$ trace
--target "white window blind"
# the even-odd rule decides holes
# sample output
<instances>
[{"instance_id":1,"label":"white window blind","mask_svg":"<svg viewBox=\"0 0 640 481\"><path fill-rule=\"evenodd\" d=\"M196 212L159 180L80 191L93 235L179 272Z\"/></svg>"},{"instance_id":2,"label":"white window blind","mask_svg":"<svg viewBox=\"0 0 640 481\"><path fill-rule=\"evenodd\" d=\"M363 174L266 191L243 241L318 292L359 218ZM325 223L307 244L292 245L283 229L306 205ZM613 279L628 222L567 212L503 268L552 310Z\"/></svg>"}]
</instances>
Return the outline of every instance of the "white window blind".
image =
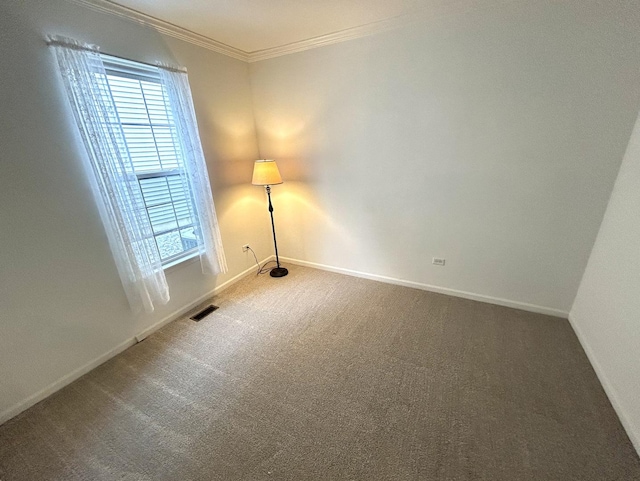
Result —
<instances>
[{"instance_id":1,"label":"white window blind","mask_svg":"<svg viewBox=\"0 0 640 481\"><path fill-rule=\"evenodd\" d=\"M195 231L198 227L186 183L183 159L174 121L169 107L167 94L160 81L158 70L154 67L102 55L107 78L100 79L101 91L113 99L116 109L115 115L110 116L110 121L118 125L116 141L124 159L129 159L130 174L136 176L141 188L147 214L150 220L154 236L163 264L166 265L195 254L199 243Z\"/></svg>"}]
</instances>

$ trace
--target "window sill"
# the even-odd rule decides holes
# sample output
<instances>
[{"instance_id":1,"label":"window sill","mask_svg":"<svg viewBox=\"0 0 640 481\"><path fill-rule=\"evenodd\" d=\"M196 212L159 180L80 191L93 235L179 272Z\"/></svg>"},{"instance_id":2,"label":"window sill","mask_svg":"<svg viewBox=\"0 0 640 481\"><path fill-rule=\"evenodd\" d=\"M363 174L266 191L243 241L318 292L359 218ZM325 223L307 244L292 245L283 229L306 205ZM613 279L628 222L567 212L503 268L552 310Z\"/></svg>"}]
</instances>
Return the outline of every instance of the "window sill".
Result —
<instances>
[{"instance_id":1,"label":"window sill","mask_svg":"<svg viewBox=\"0 0 640 481\"><path fill-rule=\"evenodd\" d=\"M197 251L195 251L184 257L179 258L172 261L162 266L165 272L166 273L171 272L192 263L198 259L199 255Z\"/></svg>"}]
</instances>

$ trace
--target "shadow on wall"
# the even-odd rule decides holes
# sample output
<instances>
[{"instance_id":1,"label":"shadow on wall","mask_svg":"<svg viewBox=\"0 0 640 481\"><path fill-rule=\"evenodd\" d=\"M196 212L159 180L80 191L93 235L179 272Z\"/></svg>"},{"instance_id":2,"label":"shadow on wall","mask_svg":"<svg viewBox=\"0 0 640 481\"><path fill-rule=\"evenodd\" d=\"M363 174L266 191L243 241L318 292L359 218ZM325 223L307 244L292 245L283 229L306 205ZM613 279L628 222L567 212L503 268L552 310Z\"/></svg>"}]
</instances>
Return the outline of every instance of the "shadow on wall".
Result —
<instances>
[{"instance_id":1,"label":"shadow on wall","mask_svg":"<svg viewBox=\"0 0 640 481\"><path fill-rule=\"evenodd\" d=\"M208 160L208 166L212 187L232 187L245 185L250 183L256 147L254 128L246 119L229 119L229 124L225 123L226 119L217 118L211 109L203 108L198 118L199 129L200 133L210 133L201 139L205 156Z\"/></svg>"},{"instance_id":2,"label":"shadow on wall","mask_svg":"<svg viewBox=\"0 0 640 481\"><path fill-rule=\"evenodd\" d=\"M274 212L279 238L282 238L282 256L303 259L308 259L308 255L336 242L344 246L350 246L350 250L356 248L357 244L346 228L336 221L335 216L331 215L323 206L321 198L309 183L285 180L285 184L278 186L278 190L274 189ZM321 228L322 236L314 236L314 232L307 231L309 224Z\"/></svg>"},{"instance_id":3,"label":"shadow on wall","mask_svg":"<svg viewBox=\"0 0 640 481\"><path fill-rule=\"evenodd\" d=\"M388 251L381 241L382 237L371 218L380 197L368 201L355 186L344 185L347 181L340 170L343 166L317 168L315 162L322 162L316 154L305 154L310 148L308 142L309 132L315 130L302 121L271 121L263 135L268 135L269 147L264 158L276 159L285 183L273 187L272 195L276 228L281 256L333 266L338 265L356 270L374 267L377 272L389 273L393 268L394 259L389 257ZM342 164L342 160L335 158L325 163ZM267 201L265 193L261 208L266 210ZM357 218L352 217L356 205ZM345 210L345 203L351 206Z\"/></svg>"},{"instance_id":4,"label":"shadow on wall","mask_svg":"<svg viewBox=\"0 0 640 481\"><path fill-rule=\"evenodd\" d=\"M225 190L224 209L220 209L218 216L220 224L225 226L225 229L229 231L246 230L247 222L251 222L254 217L259 220L264 210L266 212L266 200L263 202L260 196L261 189L245 181L244 183ZM266 214L264 216L264 222L260 222L261 227L266 227Z\"/></svg>"},{"instance_id":5,"label":"shadow on wall","mask_svg":"<svg viewBox=\"0 0 640 481\"><path fill-rule=\"evenodd\" d=\"M393 161L406 155L388 144L376 129L381 109L392 108L401 117L400 108L394 104L389 107L371 100L366 94L385 88L394 78L388 71L354 80L350 75L309 75L307 71L340 72L344 70L340 56L333 56L329 50L319 49L311 56L299 56L297 66L304 74L292 74L288 71L257 65L254 71L254 99L261 155L277 161L285 183L273 190L276 225L283 256L351 269L390 275L397 270L398 257L390 254L395 248L388 230L403 227L410 239L416 239L412 232L416 225L414 215L418 207L411 204L401 211L392 211L383 194L409 196L408 192L422 188L415 180L422 172L406 172L411 181L409 188L398 194L395 182L388 182L392 175L398 176ZM376 60L376 46L366 43L353 53L347 48L351 68L355 70ZM385 136L391 126L397 135L406 135L403 122L384 126ZM353 91L354 82L359 82L364 91ZM384 159L372 169L371 158ZM381 213L390 221L382 223L376 218ZM343 129L349 127L350 137L346 141ZM425 170L424 163L418 162L419 169ZM352 104L356 107L351 109L342 108Z\"/></svg>"},{"instance_id":6,"label":"shadow on wall","mask_svg":"<svg viewBox=\"0 0 640 481\"><path fill-rule=\"evenodd\" d=\"M301 159L301 153L313 149L312 145L319 140L309 132L315 129L309 128L312 120L309 112L295 112L283 113L277 116L266 119L260 127L261 133L267 140L269 155L263 158L272 158L277 161L279 168L283 173L285 181L300 182L309 182L313 177L308 164Z\"/></svg>"}]
</instances>

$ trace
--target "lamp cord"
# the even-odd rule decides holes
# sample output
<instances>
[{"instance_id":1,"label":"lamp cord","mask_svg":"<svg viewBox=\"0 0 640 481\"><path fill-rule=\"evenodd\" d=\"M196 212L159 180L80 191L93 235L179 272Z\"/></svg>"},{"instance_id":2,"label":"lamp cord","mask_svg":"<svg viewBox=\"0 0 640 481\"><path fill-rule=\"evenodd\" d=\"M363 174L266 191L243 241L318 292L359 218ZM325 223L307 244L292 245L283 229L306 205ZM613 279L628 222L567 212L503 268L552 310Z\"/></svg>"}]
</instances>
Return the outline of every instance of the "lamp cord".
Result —
<instances>
[{"instance_id":1,"label":"lamp cord","mask_svg":"<svg viewBox=\"0 0 640 481\"><path fill-rule=\"evenodd\" d=\"M275 263L276 261L271 260L264 263L264 265L260 266L256 255L254 251L251 247L247 247L252 253L253 255L258 269L257 270L256 276L258 276L266 273L271 271L274 267L266 267L267 265L271 263Z\"/></svg>"}]
</instances>

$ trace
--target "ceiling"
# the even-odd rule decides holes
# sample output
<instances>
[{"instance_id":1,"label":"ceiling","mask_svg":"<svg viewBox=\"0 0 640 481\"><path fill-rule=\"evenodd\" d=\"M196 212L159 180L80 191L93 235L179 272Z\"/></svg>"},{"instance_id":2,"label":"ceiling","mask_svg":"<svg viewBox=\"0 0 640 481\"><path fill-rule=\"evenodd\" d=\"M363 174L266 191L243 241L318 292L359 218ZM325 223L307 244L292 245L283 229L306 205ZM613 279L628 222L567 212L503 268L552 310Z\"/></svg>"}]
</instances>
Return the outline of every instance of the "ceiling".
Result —
<instances>
[{"instance_id":1,"label":"ceiling","mask_svg":"<svg viewBox=\"0 0 640 481\"><path fill-rule=\"evenodd\" d=\"M459 3L459 0L179 0L118 0L112 2L177 26L248 53L274 48L345 30L395 18Z\"/></svg>"}]
</instances>

